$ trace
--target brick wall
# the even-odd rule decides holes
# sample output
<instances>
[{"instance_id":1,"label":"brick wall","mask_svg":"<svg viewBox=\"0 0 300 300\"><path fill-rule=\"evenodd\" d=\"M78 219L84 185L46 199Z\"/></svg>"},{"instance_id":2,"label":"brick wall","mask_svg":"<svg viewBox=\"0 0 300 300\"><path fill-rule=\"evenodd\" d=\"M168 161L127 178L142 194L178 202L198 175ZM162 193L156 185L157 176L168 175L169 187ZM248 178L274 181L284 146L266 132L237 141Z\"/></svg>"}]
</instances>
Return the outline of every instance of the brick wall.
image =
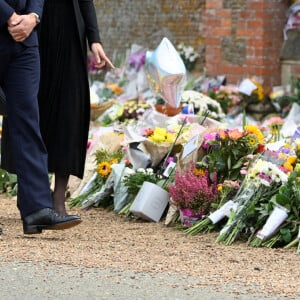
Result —
<instances>
[{"instance_id":1,"label":"brick wall","mask_svg":"<svg viewBox=\"0 0 300 300\"><path fill-rule=\"evenodd\" d=\"M286 16L286 12L288 5L288 1L272 0L235 0L208 0L206 4L205 16L203 17L206 49L206 56L205 57L207 72L212 75L216 75L221 73L226 75L229 82L236 83L244 77L252 76L256 76L262 79L264 87L268 90L273 86L281 83L280 51L283 43L283 31Z\"/></svg>"},{"instance_id":2,"label":"brick wall","mask_svg":"<svg viewBox=\"0 0 300 300\"><path fill-rule=\"evenodd\" d=\"M155 48L165 35L175 45L182 41L195 47L201 53L208 75L226 75L229 83L236 83L246 76L257 76L263 79L263 86L269 90L272 86L280 84L281 77L280 62L280 51L283 41L282 31L285 23L286 13L289 4L289 0L192 0L188 1L184 0L159 0L155 1L149 0L122 0L118 1L96 0L95 4L97 8L98 20L103 42L110 57L116 51L123 53L134 43L142 45L151 50Z\"/></svg>"}]
</instances>

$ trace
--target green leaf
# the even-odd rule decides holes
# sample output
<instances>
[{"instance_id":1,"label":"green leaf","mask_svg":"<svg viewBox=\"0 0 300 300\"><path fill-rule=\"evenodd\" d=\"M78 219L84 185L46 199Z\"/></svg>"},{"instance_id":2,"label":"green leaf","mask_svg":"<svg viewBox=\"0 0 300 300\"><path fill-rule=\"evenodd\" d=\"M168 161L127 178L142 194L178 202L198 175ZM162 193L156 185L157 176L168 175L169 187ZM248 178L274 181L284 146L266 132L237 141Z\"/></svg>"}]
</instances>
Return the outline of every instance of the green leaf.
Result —
<instances>
[{"instance_id":1,"label":"green leaf","mask_svg":"<svg viewBox=\"0 0 300 300\"><path fill-rule=\"evenodd\" d=\"M285 243L289 243L292 239L292 236L289 228L282 228L281 230L280 228L280 233Z\"/></svg>"},{"instance_id":2,"label":"green leaf","mask_svg":"<svg viewBox=\"0 0 300 300\"><path fill-rule=\"evenodd\" d=\"M286 196L287 195L281 194L277 194L275 197L275 202L280 205L288 209L289 210L290 210L291 204L291 198Z\"/></svg>"}]
</instances>

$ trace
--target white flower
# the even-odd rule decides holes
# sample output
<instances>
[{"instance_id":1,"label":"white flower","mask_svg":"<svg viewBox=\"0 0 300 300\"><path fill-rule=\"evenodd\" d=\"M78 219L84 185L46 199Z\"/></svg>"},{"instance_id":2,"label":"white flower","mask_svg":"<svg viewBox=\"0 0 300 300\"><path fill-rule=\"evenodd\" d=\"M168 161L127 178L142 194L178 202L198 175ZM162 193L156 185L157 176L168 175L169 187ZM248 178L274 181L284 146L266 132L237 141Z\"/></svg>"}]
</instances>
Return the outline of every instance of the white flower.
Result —
<instances>
[{"instance_id":1,"label":"white flower","mask_svg":"<svg viewBox=\"0 0 300 300\"><path fill-rule=\"evenodd\" d=\"M151 174L155 173L154 172L152 168L147 168L146 171L146 173Z\"/></svg>"},{"instance_id":2,"label":"white flower","mask_svg":"<svg viewBox=\"0 0 300 300\"><path fill-rule=\"evenodd\" d=\"M183 43L180 43L177 47L179 54L185 61L194 62L199 56L198 54L192 46L187 46Z\"/></svg>"},{"instance_id":3,"label":"white flower","mask_svg":"<svg viewBox=\"0 0 300 300\"><path fill-rule=\"evenodd\" d=\"M129 175L134 174L136 173L134 169L128 168L126 168L125 171L125 175Z\"/></svg>"}]
</instances>

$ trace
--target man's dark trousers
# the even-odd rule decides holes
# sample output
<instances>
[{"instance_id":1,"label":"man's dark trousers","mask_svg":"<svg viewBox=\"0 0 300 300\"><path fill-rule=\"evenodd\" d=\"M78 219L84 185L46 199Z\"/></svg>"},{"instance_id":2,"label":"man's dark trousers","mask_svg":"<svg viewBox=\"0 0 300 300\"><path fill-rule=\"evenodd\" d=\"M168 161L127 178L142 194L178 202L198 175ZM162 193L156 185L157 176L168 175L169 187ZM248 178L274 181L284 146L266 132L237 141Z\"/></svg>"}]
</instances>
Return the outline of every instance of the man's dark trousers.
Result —
<instances>
[{"instance_id":1,"label":"man's dark trousers","mask_svg":"<svg viewBox=\"0 0 300 300\"><path fill-rule=\"evenodd\" d=\"M5 117L3 121L3 129L2 146L5 150L2 153L1 166L9 171L17 174L18 178L18 205L22 218L34 212L46 207L52 207L52 202L50 190L47 163L47 153L41 136L39 127L38 106L37 96L39 83L40 70L38 46L26 46L21 43L18 43L9 38L2 38L0 33L0 84L3 89L7 99L7 118Z\"/></svg>"}]
</instances>

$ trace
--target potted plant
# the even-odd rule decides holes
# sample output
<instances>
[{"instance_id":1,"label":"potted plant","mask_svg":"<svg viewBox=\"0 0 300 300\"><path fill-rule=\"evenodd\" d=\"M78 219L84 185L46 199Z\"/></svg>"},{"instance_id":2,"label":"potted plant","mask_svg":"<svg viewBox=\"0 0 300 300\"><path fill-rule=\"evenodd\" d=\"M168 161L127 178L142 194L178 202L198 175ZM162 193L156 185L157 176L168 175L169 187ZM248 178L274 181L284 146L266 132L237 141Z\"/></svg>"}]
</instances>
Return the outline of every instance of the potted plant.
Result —
<instances>
[{"instance_id":1,"label":"potted plant","mask_svg":"<svg viewBox=\"0 0 300 300\"><path fill-rule=\"evenodd\" d=\"M189 226L199 219L209 211L212 203L215 201L218 195L217 177L215 173L211 178L208 171L200 170L196 168L194 163L191 163L189 167L185 170L177 170L173 183L168 186L168 188L170 195L170 203L176 206L180 213L181 220L184 225Z\"/></svg>"}]
</instances>

